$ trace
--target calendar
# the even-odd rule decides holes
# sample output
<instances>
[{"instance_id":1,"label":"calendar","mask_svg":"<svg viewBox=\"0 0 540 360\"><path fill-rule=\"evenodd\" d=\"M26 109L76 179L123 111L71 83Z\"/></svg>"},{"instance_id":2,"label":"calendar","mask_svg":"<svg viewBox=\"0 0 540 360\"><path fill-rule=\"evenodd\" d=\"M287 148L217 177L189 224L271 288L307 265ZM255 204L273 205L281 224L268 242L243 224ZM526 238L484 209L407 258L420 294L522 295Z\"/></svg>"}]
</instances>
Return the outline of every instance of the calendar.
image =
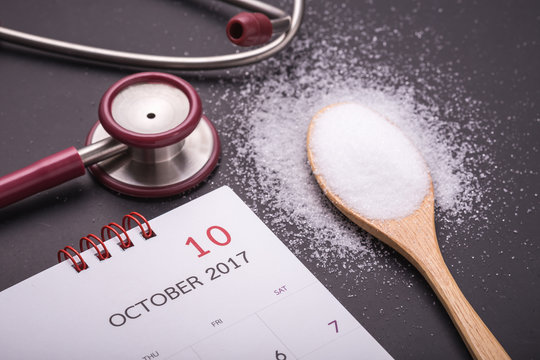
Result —
<instances>
[{"instance_id":1,"label":"calendar","mask_svg":"<svg viewBox=\"0 0 540 360\"><path fill-rule=\"evenodd\" d=\"M138 226L126 231L134 245L123 249L115 238L105 241L110 257L100 261L94 248L81 253L88 267L82 271L76 271L70 261L64 261L0 293L0 349L2 359L158 359L181 360L268 359L272 360L387 359L392 358L361 325L240 199L229 187L223 187L149 221L153 235L144 239Z\"/></svg>"}]
</instances>

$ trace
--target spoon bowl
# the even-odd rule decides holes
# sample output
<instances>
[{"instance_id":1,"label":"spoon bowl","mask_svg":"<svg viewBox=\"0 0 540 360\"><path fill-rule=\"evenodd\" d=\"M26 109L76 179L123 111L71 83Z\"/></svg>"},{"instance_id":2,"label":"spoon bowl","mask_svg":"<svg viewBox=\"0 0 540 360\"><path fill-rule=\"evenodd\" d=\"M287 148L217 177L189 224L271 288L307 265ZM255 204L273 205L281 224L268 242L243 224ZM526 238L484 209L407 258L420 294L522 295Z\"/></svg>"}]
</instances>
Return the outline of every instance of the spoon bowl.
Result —
<instances>
[{"instance_id":1,"label":"spoon bowl","mask_svg":"<svg viewBox=\"0 0 540 360\"><path fill-rule=\"evenodd\" d=\"M325 108L315 115L310 124L307 137L307 147L308 159L316 179L323 192L334 205L349 219L372 235L397 251L416 267L428 282L448 313L474 359L510 359L509 356L466 299L446 266L438 245L435 228L434 215L434 195L432 181L428 173L429 185L425 196L418 207L411 213L403 217L388 219L374 219L363 215L353 208L347 200L337 195L338 191L330 186L325 176L318 167L317 156L312 146L314 129L317 125L317 119L324 113L330 109L343 104L336 104ZM351 171L360 171L363 169L347 169ZM348 154L348 156L357 156L357 154Z\"/></svg>"}]
</instances>

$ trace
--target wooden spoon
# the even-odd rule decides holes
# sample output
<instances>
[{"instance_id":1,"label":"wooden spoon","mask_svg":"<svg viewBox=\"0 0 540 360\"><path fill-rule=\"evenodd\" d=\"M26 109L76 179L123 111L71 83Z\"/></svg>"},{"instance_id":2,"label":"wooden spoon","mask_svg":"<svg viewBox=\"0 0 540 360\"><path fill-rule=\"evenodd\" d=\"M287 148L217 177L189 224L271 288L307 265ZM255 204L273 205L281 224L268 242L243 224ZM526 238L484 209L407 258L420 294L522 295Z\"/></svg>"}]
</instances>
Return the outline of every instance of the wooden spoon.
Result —
<instances>
[{"instance_id":1,"label":"wooden spoon","mask_svg":"<svg viewBox=\"0 0 540 360\"><path fill-rule=\"evenodd\" d=\"M448 269L444 261L437 242L434 219L434 198L433 187L430 176L430 189L421 204L411 215L397 219L385 220L369 219L354 211L327 186L324 176L317 171L316 164L310 145L310 141L315 119L329 108L323 108L311 121L308 132L307 141L308 158L314 174L319 185L325 194L336 207L346 216L356 224L397 251L413 264L429 283L448 313L474 359L510 359L509 356L469 303L459 288Z\"/></svg>"}]
</instances>

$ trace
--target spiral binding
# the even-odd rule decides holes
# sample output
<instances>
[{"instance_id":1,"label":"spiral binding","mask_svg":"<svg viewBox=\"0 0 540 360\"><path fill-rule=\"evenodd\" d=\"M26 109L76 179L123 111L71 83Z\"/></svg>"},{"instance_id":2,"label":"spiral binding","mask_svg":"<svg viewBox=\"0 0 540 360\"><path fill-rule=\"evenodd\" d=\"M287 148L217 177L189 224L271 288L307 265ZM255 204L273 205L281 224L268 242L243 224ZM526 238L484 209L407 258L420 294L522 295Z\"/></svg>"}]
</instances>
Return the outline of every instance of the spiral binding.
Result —
<instances>
[{"instance_id":1,"label":"spiral binding","mask_svg":"<svg viewBox=\"0 0 540 360\"><path fill-rule=\"evenodd\" d=\"M69 259L73 263L73 267L78 273L89 268L88 264L84 260L81 253L93 247L96 251L96 257L101 261L108 259L111 255L104 241L108 240L115 237L119 239L118 245L124 250L134 246L127 232L131 227L132 220L140 228L141 234L145 239L149 239L155 235L148 221L144 216L137 212L132 212L122 217L122 225L112 222L102 227L101 232L99 237L94 234L89 234L81 238L79 242L80 252L71 246L67 246L57 252L58 259L58 263ZM80 261L76 261L77 256ZM101 251L98 246L101 246Z\"/></svg>"}]
</instances>

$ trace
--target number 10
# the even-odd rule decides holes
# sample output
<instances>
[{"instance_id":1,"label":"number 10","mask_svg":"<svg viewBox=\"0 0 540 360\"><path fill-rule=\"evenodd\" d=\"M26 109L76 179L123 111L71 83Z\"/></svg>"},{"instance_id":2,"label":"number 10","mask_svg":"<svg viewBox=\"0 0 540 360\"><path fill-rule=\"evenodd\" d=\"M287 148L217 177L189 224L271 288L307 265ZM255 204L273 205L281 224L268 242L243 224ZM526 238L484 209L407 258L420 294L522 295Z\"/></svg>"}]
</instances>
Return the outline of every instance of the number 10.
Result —
<instances>
[{"instance_id":1,"label":"number 10","mask_svg":"<svg viewBox=\"0 0 540 360\"><path fill-rule=\"evenodd\" d=\"M224 246L228 245L231 241L231 237L229 233L223 228L219 226L212 226L207 229L206 233L208 238L208 239L216 245L220 246ZM193 245L199 252L198 257L201 257L210 253L210 250L205 250L191 237L189 237L186 242L186 245ZM220 241L213 236L212 231L217 230L221 232L225 237L225 241Z\"/></svg>"}]
</instances>

